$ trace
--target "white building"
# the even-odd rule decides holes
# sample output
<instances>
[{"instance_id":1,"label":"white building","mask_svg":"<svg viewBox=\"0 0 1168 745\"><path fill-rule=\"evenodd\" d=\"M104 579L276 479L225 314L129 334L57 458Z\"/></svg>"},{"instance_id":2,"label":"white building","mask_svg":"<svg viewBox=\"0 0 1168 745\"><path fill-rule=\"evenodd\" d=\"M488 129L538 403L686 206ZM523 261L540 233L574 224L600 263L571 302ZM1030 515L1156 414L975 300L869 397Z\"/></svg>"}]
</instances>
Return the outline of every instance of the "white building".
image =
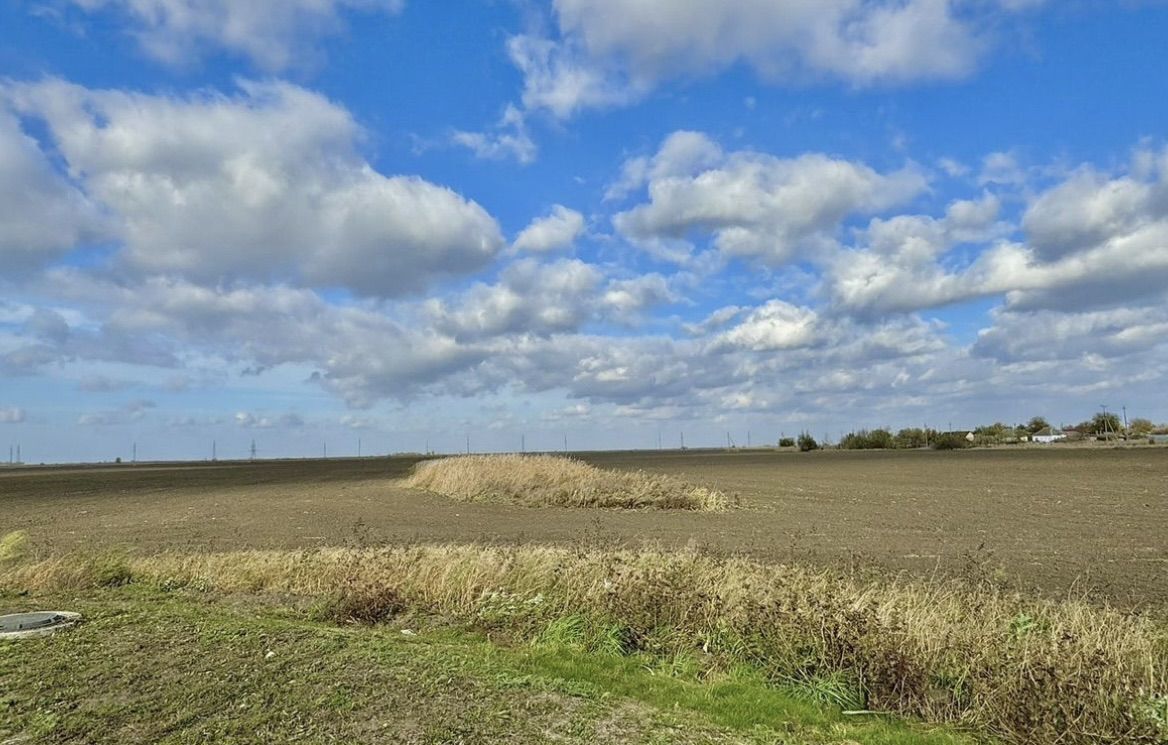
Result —
<instances>
[{"instance_id":1,"label":"white building","mask_svg":"<svg viewBox=\"0 0 1168 745\"><path fill-rule=\"evenodd\" d=\"M1031 440L1036 443L1045 444L1049 444L1067 439L1066 434L1048 427L1046 427L1031 435Z\"/></svg>"}]
</instances>

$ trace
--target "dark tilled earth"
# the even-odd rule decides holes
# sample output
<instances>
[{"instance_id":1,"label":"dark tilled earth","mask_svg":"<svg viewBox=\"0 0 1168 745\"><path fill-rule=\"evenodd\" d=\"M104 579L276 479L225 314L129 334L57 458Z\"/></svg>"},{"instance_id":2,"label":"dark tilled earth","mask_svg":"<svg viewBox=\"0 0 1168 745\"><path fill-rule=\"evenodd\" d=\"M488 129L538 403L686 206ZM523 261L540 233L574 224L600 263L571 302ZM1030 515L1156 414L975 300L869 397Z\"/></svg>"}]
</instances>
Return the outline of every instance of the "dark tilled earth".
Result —
<instances>
[{"instance_id":1,"label":"dark tilled earth","mask_svg":"<svg viewBox=\"0 0 1168 745\"><path fill-rule=\"evenodd\" d=\"M407 458L0 469L0 532L26 530L38 555L77 550L116 548L141 552L303 547L417 541L479 541L546 543L647 542L745 553L765 559L871 566L925 575L995 572L1022 588L1093 595L1124 605L1168 606L1168 449L1059 449L865 453L665 452L587 454L580 457L601 466L664 472L740 494L744 508L725 514L539 509L461 503L394 485L416 460Z\"/></svg>"}]
</instances>

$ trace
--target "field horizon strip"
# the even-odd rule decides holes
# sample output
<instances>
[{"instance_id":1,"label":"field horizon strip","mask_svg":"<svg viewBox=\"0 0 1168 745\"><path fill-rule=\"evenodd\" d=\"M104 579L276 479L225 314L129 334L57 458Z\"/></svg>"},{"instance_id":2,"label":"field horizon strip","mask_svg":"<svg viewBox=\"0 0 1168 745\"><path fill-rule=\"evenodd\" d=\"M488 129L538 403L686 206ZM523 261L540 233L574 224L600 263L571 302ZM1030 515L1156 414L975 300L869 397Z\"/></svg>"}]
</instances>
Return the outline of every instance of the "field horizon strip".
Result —
<instances>
[{"instance_id":1,"label":"field horizon strip","mask_svg":"<svg viewBox=\"0 0 1168 745\"><path fill-rule=\"evenodd\" d=\"M384 623L404 613L434 614L482 630L616 658L650 658L702 680L745 670L770 687L842 709L870 711L953 727L1010 743L1162 743L1168 740L1168 626L1164 620L1082 601L1040 599L985 584L942 581L854 579L824 570L683 551L446 544L393 547L177 554L61 556L35 561L0 557L0 592L48 594L128 585L213 598L237 595L302 599L334 622Z\"/></svg>"}]
</instances>

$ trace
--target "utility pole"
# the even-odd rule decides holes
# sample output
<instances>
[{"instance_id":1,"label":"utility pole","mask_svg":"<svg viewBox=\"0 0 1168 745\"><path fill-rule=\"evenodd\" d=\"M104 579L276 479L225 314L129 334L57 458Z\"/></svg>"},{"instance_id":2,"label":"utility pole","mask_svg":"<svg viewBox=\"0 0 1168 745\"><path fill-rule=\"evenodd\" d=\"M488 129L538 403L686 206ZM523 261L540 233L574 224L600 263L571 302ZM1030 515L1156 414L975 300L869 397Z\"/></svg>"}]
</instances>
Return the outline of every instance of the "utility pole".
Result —
<instances>
[{"instance_id":1,"label":"utility pole","mask_svg":"<svg viewBox=\"0 0 1168 745\"><path fill-rule=\"evenodd\" d=\"M566 433L565 433L563 437L563 444L564 452L567 453L568 451L568 441Z\"/></svg>"},{"instance_id":2,"label":"utility pole","mask_svg":"<svg viewBox=\"0 0 1168 745\"><path fill-rule=\"evenodd\" d=\"M132 463L137 463L137 446L135 441L132 446Z\"/></svg>"},{"instance_id":3,"label":"utility pole","mask_svg":"<svg viewBox=\"0 0 1168 745\"><path fill-rule=\"evenodd\" d=\"M253 463L256 458L256 443L254 439L251 441L250 452L250 459Z\"/></svg>"},{"instance_id":4,"label":"utility pole","mask_svg":"<svg viewBox=\"0 0 1168 745\"><path fill-rule=\"evenodd\" d=\"M525 434L521 434L521 453L526 453Z\"/></svg>"},{"instance_id":5,"label":"utility pole","mask_svg":"<svg viewBox=\"0 0 1168 745\"><path fill-rule=\"evenodd\" d=\"M23 463L22 462L21 445L17 443L16 448L16 462L18 465Z\"/></svg>"},{"instance_id":6,"label":"utility pole","mask_svg":"<svg viewBox=\"0 0 1168 745\"><path fill-rule=\"evenodd\" d=\"M323 459L327 459L327 441L326 441L322 443L322 457Z\"/></svg>"},{"instance_id":7,"label":"utility pole","mask_svg":"<svg viewBox=\"0 0 1168 745\"><path fill-rule=\"evenodd\" d=\"M471 435L467 434L466 439L466 454L469 455L470 453L470 436Z\"/></svg>"},{"instance_id":8,"label":"utility pole","mask_svg":"<svg viewBox=\"0 0 1168 745\"><path fill-rule=\"evenodd\" d=\"M752 443L751 432L748 428L747 435L747 447L749 450L752 446Z\"/></svg>"},{"instance_id":9,"label":"utility pole","mask_svg":"<svg viewBox=\"0 0 1168 745\"><path fill-rule=\"evenodd\" d=\"M685 444L684 431L680 431L680 446L683 451L686 447Z\"/></svg>"},{"instance_id":10,"label":"utility pole","mask_svg":"<svg viewBox=\"0 0 1168 745\"><path fill-rule=\"evenodd\" d=\"M358 444L357 453L359 459L362 455L362 442L360 436L358 439Z\"/></svg>"},{"instance_id":11,"label":"utility pole","mask_svg":"<svg viewBox=\"0 0 1168 745\"><path fill-rule=\"evenodd\" d=\"M1124 433L1126 435L1129 427L1128 422L1126 410L1126 405L1123 405L1122 409L1123 413Z\"/></svg>"},{"instance_id":12,"label":"utility pole","mask_svg":"<svg viewBox=\"0 0 1168 745\"><path fill-rule=\"evenodd\" d=\"M211 459L214 463L217 459L217 442L213 439L212 448L212 457Z\"/></svg>"}]
</instances>

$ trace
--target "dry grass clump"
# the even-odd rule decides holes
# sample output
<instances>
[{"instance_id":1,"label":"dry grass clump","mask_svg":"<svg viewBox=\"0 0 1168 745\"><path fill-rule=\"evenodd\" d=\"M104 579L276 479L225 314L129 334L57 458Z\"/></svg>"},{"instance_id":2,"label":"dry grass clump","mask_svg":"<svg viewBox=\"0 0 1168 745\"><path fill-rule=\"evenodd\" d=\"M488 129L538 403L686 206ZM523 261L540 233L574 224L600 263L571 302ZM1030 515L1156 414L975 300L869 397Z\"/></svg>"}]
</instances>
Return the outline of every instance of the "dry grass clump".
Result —
<instances>
[{"instance_id":1,"label":"dry grass clump","mask_svg":"<svg viewBox=\"0 0 1168 745\"><path fill-rule=\"evenodd\" d=\"M407 609L407 605L395 589L382 583L372 582L360 577L350 577L331 593L321 600L314 609L314 615L317 619L337 623L372 625L387 622Z\"/></svg>"},{"instance_id":2,"label":"dry grass clump","mask_svg":"<svg viewBox=\"0 0 1168 745\"><path fill-rule=\"evenodd\" d=\"M27 534L23 531L13 531L0 536L0 568L17 563L26 557L28 549L28 543Z\"/></svg>"},{"instance_id":3,"label":"dry grass clump","mask_svg":"<svg viewBox=\"0 0 1168 745\"><path fill-rule=\"evenodd\" d=\"M421 462L404 482L406 486L427 490L467 502L505 502L527 506L550 506L639 509L646 508L709 511L723 511L735 505L735 500L719 491L691 484L665 475L601 469L570 458L542 455L489 455L485 456L462 456Z\"/></svg>"},{"instance_id":4,"label":"dry grass clump","mask_svg":"<svg viewBox=\"0 0 1168 745\"><path fill-rule=\"evenodd\" d=\"M268 592L327 599L359 578L360 590L336 605L337 618L376 621L405 607L536 637L548 630L610 640L605 649L691 659L710 671L747 664L778 685L834 690L835 697L869 708L971 727L1017 743L1163 743L1168 741L1168 628L1160 621L1082 602L1042 600L1006 592L991 585L856 580L822 571L681 552L447 545L392 548L179 555L127 559L132 581L224 592ZM78 582L69 560L56 560L0 571L0 589L45 589ZM361 608L364 597L378 608Z\"/></svg>"}]
</instances>

